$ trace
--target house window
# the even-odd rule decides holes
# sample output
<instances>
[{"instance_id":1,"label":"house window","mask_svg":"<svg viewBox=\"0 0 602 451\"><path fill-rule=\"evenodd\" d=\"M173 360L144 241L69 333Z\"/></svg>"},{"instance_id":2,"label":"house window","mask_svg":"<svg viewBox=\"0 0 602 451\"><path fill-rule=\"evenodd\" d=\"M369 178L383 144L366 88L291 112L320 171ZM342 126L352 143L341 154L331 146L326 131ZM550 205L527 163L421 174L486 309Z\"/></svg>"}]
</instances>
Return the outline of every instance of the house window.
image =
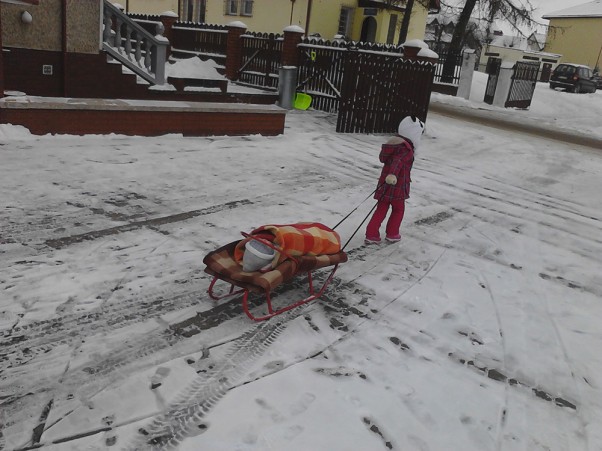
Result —
<instances>
[{"instance_id":1,"label":"house window","mask_svg":"<svg viewBox=\"0 0 602 451\"><path fill-rule=\"evenodd\" d=\"M253 0L241 0L241 15L246 16L252 16L253 12Z\"/></svg>"},{"instance_id":2,"label":"house window","mask_svg":"<svg viewBox=\"0 0 602 451\"><path fill-rule=\"evenodd\" d=\"M205 23L206 0L180 0L180 10L182 15L181 20L193 22L198 22Z\"/></svg>"},{"instance_id":3,"label":"house window","mask_svg":"<svg viewBox=\"0 0 602 451\"><path fill-rule=\"evenodd\" d=\"M225 0L225 14L228 15L237 15L238 13L238 1L240 0Z\"/></svg>"},{"instance_id":4,"label":"house window","mask_svg":"<svg viewBox=\"0 0 602 451\"><path fill-rule=\"evenodd\" d=\"M352 8L342 7L340 14L338 30L338 34L349 38L351 26Z\"/></svg>"}]
</instances>

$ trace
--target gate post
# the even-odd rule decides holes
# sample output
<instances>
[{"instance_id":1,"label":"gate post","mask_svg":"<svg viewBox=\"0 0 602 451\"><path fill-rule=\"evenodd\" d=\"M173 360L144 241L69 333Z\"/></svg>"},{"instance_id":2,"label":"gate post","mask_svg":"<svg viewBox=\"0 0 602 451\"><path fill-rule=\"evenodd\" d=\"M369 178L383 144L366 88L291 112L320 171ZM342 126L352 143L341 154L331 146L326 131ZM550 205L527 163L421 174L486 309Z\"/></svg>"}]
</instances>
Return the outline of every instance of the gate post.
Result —
<instances>
[{"instance_id":1,"label":"gate post","mask_svg":"<svg viewBox=\"0 0 602 451\"><path fill-rule=\"evenodd\" d=\"M171 52L171 46L173 42L173 25L177 22L179 18L177 14L172 11L165 11L160 15L160 19L164 29L163 34L164 37L167 38L170 44L166 50L166 58L169 59Z\"/></svg>"},{"instance_id":2,"label":"gate post","mask_svg":"<svg viewBox=\"0 0 602 451\"><path fill-rule=\"evenodd\" d=\"M243 23L239 21L235 21L226 25L228 32L226 48L225 76L230 80L236 80L238 77L238 71L242 64L242 41L241 36L247 31L247 26Z\"/></svg>"},{"instance_id":3,"label":"gate post","mask_svg":"<svg viewBox=\"0 0 602 451\"><path fill-rule=\"evenodd\" d=\"M284 28L283 32L284 36L281 57L281 62L282 66L299 66L299 51L297 46L301 41L304 31L301 27L293 25Z\"/></svg>"},{"instance_id":4,"label":"gate post","mask_svg":"<svg viewBox=\"0 0 602 451\"><path fill-rule=\"evenodd\" d=\"M510 62L502 62L497 82L497 85L493 101L493 105L498 106L504 108L506 103L512 82L512 77L514 70L514 63Z\"/></svg>"},{"instance_id":5,"label":"gate post","mask_svg":"<svg viewBox=\"0 0 602 451\"><path fill-rule=\"evenodd\" d=\"M473 77L476 57L474 49L465 49L462 56L462 64L461 68L459 84L458 89L456 96L461 97L467 100L469 99Z\"/></svg>"}]
</instances>

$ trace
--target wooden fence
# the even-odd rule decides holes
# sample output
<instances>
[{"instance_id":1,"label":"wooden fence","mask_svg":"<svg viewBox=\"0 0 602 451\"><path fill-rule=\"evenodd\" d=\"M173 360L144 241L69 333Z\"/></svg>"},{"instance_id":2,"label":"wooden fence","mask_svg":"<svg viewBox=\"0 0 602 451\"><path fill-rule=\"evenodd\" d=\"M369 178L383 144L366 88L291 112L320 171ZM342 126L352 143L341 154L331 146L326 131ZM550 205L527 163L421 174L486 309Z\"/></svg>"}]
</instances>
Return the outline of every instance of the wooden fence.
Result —
<instances>
[{"instance_id":1,"label":"wooden fence","mask_svg":"<svg viewBox=\"0 0 602 451\"><path fill-rule=\"evenodd\" d=\"M193 56L198 56L204 59L212 58L220 65L224 65L227 51L227 41L228 31L226 26L191 22L182 22L176 21L169 31L169 36L171 47L171 54L176 58L189 58ZM137 14L129 13L128 16L152 34L157 34L157 25L162 23L162 17L158 15Z\"/></svg>"},{"instance_id":2,"label":"wooden fence","mask_svg":"<svg viewBox=\"0 0 602 451\"><path fill-rule=\"evenodd\" d=\"M215 60L218 64L224 65L227 51L227 43L228 31L226 26L202 24L187 22L176 22L173 27L171 32L172 54L178 58L185 58L197 55L205 59L210 58Z\"/></svg>"},{"instance_id":3,"label":"wooden fence","mask_svg":"<svg viewBox=\"0 0 602 451\"><path fill-rule=\"evenodd\" d=\"M345 69L345 56L349 49L373 52L383 52L388 55L402 56L403 51L402 47L387 44L365 43L360 43L341 41L332 42L313 38L304 38L298 46L299 52L299 73L297 90L312 95L312 108L328 112L338 112Z\"/></svg>"},{"instance_id":4,"label":"wooden fence","mask_svg":"<svg viewBox=\"0 0 602 451\"><path fill-rule=\"evenodd\" d=\"M242 42L242 64L238 72L238 81L251 86L276 90L278 87L278 70L280 66L283 38L279 35L271 33L246 33L241 36Z\"/></svg>"},{"instance_id":5,"label":"wooden fence","mask_svg":"<svg viewBox=\"0 0 602 451\"><path fill-rule=\"evenodd\" d=\"M283 52L288 55L286 61L290 61L290 48L294 56L294 65L298 67L298 80L297 91L309 94L312 98L312 108L331 113L340 112L336 130L350 132L393 132L402 116L413 114L425 120L436 71L436 64L403 59L403 48L395 45L341 41L330 41L299 36L291 48L289 40L285 51L285 35L239 31L237 35L229 35L236 32L224 26L211 26L204 24L177 22L168 30L173 56L180 57L197 55L203 58L212 58L224 67L229 78L253 87L274 91L278 88L279 69L284 62ZM148 22L151 27L155 17L135 17ZM236 50L229 49L229 45L234 45ZM454 75L454 79L459 79L459 73Z\"/></svg>"},{"instance_id":6,"label":"wooden fence","mask_svg":"<svg viewBox=\"0 0 602 451\"><path fill-rule=\"evenodd\" d=\"M365 133L391 133L395 132L401 119L409 115L415 115L426 121L434 77L435 66L431 63L406 59L398 55L354 50L350 50L344 54L344 73L340 107L337 122L337 132Z\"/></svg>"}]
</instances>

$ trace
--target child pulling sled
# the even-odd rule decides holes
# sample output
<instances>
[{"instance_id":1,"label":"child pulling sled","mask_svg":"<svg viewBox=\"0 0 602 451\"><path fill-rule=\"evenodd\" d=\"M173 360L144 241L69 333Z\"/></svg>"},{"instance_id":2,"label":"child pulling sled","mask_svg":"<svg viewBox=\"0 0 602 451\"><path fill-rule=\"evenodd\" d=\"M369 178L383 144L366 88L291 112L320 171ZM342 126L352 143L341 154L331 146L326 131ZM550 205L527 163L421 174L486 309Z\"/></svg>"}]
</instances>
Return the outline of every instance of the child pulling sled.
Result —
<instances>
[{"instance_id":1,"label":"child pulling sled","mask_svg":"<svg viewBox=\"0 0 602 451\"><path fill-rule=\"evenodd\" d=\"M379 229L387 214L390 206L392 210L386 225L385 235L386 241L395 242L401 240L400 227L405 211L405 200L410 196L410 177L416 149L424 132L424 123L415 116L408 116L401 121L398 128L398 134L390 139L382 146L379 158L384 165L379 178L378 187L375 192L374 197L378 202L372 217L367 226L366 233L366 243L377 243L381 241Z\"/></svg>"}]
</instances>

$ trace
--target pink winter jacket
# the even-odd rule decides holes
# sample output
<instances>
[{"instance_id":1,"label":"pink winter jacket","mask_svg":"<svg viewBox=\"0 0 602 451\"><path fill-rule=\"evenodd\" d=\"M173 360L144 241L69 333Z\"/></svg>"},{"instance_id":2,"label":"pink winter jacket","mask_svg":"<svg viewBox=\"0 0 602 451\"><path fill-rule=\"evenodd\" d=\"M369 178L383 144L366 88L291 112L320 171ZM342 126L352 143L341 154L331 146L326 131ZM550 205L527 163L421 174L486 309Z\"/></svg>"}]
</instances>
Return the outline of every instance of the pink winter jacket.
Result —
<instances>
[{"instance_id":1,"label":"pink winter jacket","mask_svg":"<svg viewBox=\"0 0 602 451\"><path fill-rule=\"evenodd\" d=\"M378 183L378 188L375 193L374 198L378 200L382 199L390 201L397 201L409 198L410 192L410 174L414 160L414 149L412 143L399 136L395 136L382 146L379 158L382 163L384 163ZM384 183L386 176L393 173L397 178L397 182L395 186Z\"/></svg>"}]
</instances>

